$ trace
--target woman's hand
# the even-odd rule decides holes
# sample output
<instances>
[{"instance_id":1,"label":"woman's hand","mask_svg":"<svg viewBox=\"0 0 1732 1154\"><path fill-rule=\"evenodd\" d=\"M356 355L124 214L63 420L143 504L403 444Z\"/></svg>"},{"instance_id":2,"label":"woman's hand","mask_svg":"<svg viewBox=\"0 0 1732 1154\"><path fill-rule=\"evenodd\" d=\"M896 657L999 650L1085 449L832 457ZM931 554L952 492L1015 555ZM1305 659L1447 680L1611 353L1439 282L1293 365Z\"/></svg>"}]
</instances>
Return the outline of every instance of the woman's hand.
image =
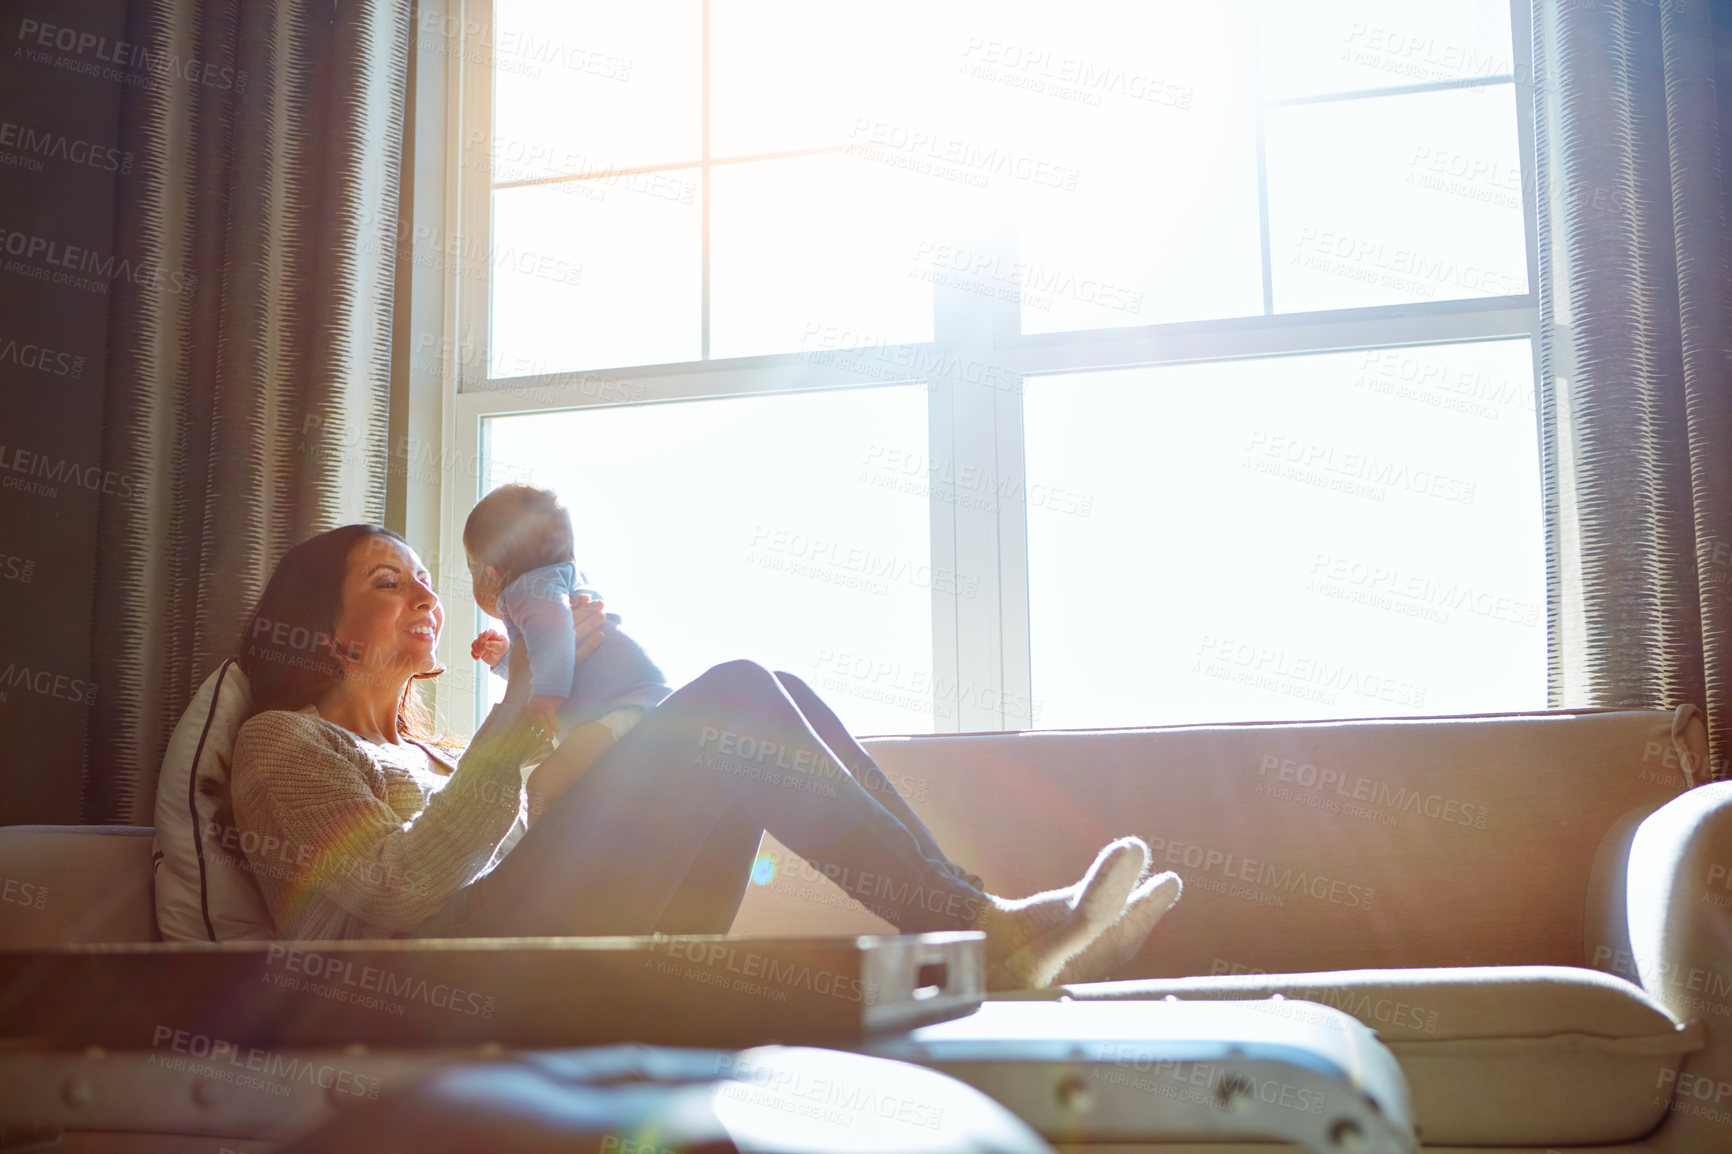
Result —
<instances>
[{"instance_id":1,"label":"woman's hand","mask_svg":"<svg viewBox=\"0 0 1732 1154\"><path fill-rule=\"evenodd\" d=\"M527 722L542 733L555 749L559 746L557 712L564 700L556 696L530 696L525 706L525 717Z\"/></svg>"},{"instance_id":2,"label":"woman's hand","mask_svg":"<svg viewBox=\"0 0 1732 1154\"><path fill-rule=\"evenodd\" d=\"M600 631L605 623L604 602L600 600L593 600L586 594L577 594L571 601L576 642L575 659L579 662L584 661L602 642L605 635Z\"/></svg>"}]
</instances>

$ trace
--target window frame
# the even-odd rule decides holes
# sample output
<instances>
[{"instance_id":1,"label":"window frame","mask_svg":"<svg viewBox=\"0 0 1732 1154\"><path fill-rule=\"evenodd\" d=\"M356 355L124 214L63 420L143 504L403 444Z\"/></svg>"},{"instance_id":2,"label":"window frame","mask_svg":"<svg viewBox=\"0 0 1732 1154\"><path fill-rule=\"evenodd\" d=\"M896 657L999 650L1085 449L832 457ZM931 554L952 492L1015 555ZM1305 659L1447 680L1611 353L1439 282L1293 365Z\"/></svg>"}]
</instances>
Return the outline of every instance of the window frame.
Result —
<instances>
[{"instance_id":1,"label":"window frame","mask_svg":"<svg viewBox=\"0 0 1732 1154\"><path fill-rule=\"evenodd\" d=\"M1383 96L1502 81L1514 83L1529 291L1519 295L1295 313L1273 313L1261 101L1257 120L1264 315L1049 334L1022 335L1019 304L934 284L934 340L865 351L801 352L489 380L489 262L465 271L465 254L491 247L459 243L459 237L491 237L491 179L488 167L464 150L475 125L493 134L490 47L494 0L448 0L461 19L446 19L444 114L443 164L417 179L417 188L440 179L437 197L416 196L416 222L434 220L448 243L437 319L441 442L455 453L485 459L485 421L498 416L616 406L622 393L640 404L927 382L929 459L989 474L1006 492L1024 492L1022 381L1047 375L1109 369L1522 338L1530 341L1536 389L1539 384L1539 278L1530 12L1523 0L1509 0L1514 59L1529 62L1527 74L1376 89ZM970 598L932 588L933 683L959 688L934 721L940 733L1033 729L1026 507L1002 500L994 513L933 496L931 506L931 565L984 577ZM480 495L478 472L446 469L437 488L439 555L433 565L449 610L440 655L447 669L478 667L466 651L470 630L456 619L475 612L462 559L461 526ZM468 733L479 720L481 685L462 676L436 682L436 704L456 729ZM987 221L971 247L1015 264L1013 231ZM706 108L702 190L705 234L703 351L708 353L708 170ZM997 389L969 383L959 366L994 365ZM931 371L894 378L885 366L932 366ZM707 49L709 0L700 0Z\"/></svg>"}]
</instances>

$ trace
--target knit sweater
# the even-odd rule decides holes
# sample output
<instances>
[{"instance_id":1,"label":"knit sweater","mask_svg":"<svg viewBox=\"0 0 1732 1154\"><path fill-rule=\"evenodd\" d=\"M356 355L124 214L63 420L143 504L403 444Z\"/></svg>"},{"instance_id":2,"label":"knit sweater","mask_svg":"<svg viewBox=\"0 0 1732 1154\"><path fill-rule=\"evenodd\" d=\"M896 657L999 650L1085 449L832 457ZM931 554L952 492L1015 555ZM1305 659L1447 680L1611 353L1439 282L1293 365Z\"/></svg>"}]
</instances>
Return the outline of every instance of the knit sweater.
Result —
<instances>
[{"instance_id":1,"label":"knit sweater","mask_svg":"<svg viewBox=\"0 0 1732 1154\"><path fill-rule=\"evenodd\" d=\"M497 724L491 715L452 772L418 771L373 755L366 744L309 708L301 712L265 711L247 720L236 737L230 787L237 826L258 836L242 840L256 880L282 939L330 940L401 937L440 908L453 894L490 870L523 832L522 765L542 744L521 728Z\"/></svg>"}]
</instances>

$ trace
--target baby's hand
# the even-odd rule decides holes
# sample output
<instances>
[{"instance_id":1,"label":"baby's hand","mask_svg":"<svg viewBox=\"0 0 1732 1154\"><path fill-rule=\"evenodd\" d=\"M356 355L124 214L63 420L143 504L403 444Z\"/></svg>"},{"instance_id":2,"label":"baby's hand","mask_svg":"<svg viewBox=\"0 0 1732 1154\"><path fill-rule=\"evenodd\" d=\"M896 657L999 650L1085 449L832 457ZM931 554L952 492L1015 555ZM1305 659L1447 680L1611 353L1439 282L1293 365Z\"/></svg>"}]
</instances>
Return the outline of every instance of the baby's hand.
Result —
<instances>
[{"instance_id":1,"label":"baby's hand","mask_svg":"<svg viewBox=\"0 0 1732 1154\"><path fill-rule=\"evenodd\" d=\"M490 629L479 634L472 643L471 652L472 658L483 661L490 667L495 666L508 654L510 647L509 639L498 630Z\"/></svg>"}]
</instances>

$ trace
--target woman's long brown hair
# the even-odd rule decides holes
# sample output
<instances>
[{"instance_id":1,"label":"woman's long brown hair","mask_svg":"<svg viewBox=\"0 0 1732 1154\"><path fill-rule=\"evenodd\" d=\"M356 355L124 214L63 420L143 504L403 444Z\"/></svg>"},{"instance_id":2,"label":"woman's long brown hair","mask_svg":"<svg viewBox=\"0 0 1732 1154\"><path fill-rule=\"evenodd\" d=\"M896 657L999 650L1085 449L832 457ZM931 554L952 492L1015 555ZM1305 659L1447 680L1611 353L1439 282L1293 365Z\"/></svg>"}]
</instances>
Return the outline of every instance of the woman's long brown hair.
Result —
<instances>
[{"instance_id":1,"label":"woman's long brown hair","mask_svg":"<svg viewBox=\"0 0 1732 1154\"><path fill-rule=\"evenodd\" d=\"M335 625L340 608L350 552L362 541L379 536L409 547L401 535L372 524L351 524L320 533L294 546L281 558L240 637L237 659L249 682L256 710L300 710L313 703L343 677L344 665L339 661ZM443 669L413 675L398 704L397 725L399 736L450 750L457 744L436 732L432 715L413 686L415 680L437 676ZM349 652L348 660L364 660L366 655Z\"/></svg>"}]
</instances>

